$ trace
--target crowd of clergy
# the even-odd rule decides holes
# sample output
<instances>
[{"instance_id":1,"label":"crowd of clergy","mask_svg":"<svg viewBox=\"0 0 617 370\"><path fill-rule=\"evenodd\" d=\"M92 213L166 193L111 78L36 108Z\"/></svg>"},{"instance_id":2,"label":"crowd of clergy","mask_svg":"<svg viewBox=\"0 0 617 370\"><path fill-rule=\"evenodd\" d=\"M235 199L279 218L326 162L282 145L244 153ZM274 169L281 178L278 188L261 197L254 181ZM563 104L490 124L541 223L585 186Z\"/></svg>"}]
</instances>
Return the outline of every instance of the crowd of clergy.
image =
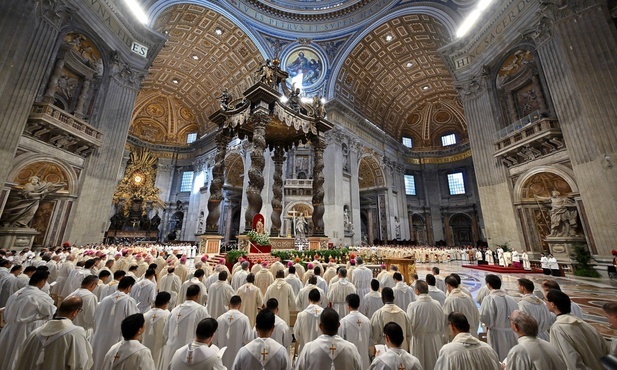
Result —
<instances>
[{"instance_id":1,"label":"crowd of clergy","mask_svg":"<svg viewBox=\"0 0 617 370\"><path fill-rule=\"evenodd\" d=\"M264 370L322 370L517 369L557 370L602 369L601 359L608 354L617 355L617 341L607 342L593 326L583 321L580 307L561 291L557 280L544 280L540 286L525 278L518 279L519 294L509 295L502 289L500 276L489 274L475 299L456 273L443 277L437 267L420 280L417 275L404 277L395 265L376 274L359 256L344 265L315 260L305 265L297 261L251 264L242 258L229 270L223 260L210 261L207 255L181 254L167 248L122 248L111 246L91 249L65 247L33 253L27 250L18 254L0 250L0 370L76 369L177 370L195 369ZM617 303L606 303L603 308L611 325L617 329ZM486 331L486 342L481 339Z\"/></svg>"}]
</instances>

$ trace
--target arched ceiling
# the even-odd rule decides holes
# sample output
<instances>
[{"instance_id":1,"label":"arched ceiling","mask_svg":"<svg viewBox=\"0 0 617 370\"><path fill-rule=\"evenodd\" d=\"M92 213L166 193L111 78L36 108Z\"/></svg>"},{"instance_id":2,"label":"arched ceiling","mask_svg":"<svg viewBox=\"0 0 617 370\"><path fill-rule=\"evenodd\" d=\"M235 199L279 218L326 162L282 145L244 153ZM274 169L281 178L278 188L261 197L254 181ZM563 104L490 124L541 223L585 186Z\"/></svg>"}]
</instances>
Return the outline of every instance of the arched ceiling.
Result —
<instances>
[{"instance_id":1,"label":"arched ceiling","mask_svg":"<svg viewBox=\"0 0 617 370\"><path fill-rule=\"evenodd\" d=\"M339 55L347 55L340 69L328 77L334 81L334 98L342 102L398 140L403 136L413 136L416 147L431 147L436 133L446 129L457 131L466 137L466 127L461 106L450 75L437 49L451 41L448 27L431 15L409 14L396 17L376 26L354 45L345 46L349 52L338 50ZM180 103L194 115L200 136L215 129L206 117L219 109L219 96L226 87L235 99L252 84L253 74L264 59L259 47L253 42L255 35L248 35L246 26L239 27L230 19L220 13L199 5L183 3L177 4L176 0L143 0L148 6L167 1L175 3L156 14L152 27L157 31L167 35L168 41L154 61L149 73L143 82L138 101L154 96L165 96ZM276 0L269 4L289 8L301 3L294 0ZM340 1L342 7L369 4L368 0ZM468 7L477 0L447 0ZM182 141L182 133L168 132L169 139ZM260 0L246 0L256 4ZM326 0L328 4L337 2Z\"/></svg>"},{"instance_id":2,"label":"arched ceiling","mask_svg":"<svg viewBox=\"0 0 617 370\"><path fill-rule=\"evenodd\" d=\"M166 34L168 39L164 47L155 59L142 85L142 95L147 95L155 92L173 97L183 102L192 110L201 126L202 134L214 128L207 118L210 114L219 109L219 96L226 87L233 97L237 97L252 84L252 72L257 69L263 58L258 49L245 32L219 13L197 5L181 4L167 8L156 20L153 27L156 31Z\"/></svg>"},{"instance_id":3,"label":"arched ceiling","mask_svg":"<svg viewBox=\"0 0 617 370\"><path fill-rule=\"evenodd\" d=\"M423 15L405 15L380 25L362 39L352 50L336 78L335 97L368 119L393 137L399 139L405 129L409 129L409 115L420 107L441 100L457 100L457 94L453 86L453 80L437 49L448 43L450 38L446 27L431 16ZM432 124L430 115L419 125ZM462 107L458 104L453 104L460 112L462 118Z\"/></svg>"}]
</instances>

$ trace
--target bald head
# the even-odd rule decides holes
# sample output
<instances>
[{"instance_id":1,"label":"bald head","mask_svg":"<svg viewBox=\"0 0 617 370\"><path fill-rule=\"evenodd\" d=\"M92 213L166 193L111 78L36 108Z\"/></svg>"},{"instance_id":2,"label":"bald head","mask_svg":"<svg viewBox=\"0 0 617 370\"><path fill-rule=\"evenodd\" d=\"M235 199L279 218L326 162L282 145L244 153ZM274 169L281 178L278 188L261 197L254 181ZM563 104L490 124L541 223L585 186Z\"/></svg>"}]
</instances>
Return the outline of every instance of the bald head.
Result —
<instances>
[{"instance_id":1,"label":"bald head","mask_svg":"<svg viewBox=\"0 0 617 370\"><path fill-rule=\"evenodd\" d=\"M69 318L72 320L83 307L83 301L81 297L74 296L67 298L62 302L58 308L55 317L64 317Z\"/></svg>"}]
</instances>

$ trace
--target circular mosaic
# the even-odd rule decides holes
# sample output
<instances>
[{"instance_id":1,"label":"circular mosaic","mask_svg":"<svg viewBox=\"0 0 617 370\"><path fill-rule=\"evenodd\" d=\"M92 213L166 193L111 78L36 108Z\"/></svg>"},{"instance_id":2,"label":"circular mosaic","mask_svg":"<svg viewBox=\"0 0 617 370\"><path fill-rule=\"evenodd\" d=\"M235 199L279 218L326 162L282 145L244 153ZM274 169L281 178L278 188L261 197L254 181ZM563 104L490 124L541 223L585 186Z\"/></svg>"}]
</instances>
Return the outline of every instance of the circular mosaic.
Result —
<instances>
[{"instance_id":1,"label":"circular mosaic","mask_svg":"<svg viewBox=\"0 0 617 370\"><path fill-rule=\"evenodd\" d=\"M289 81L291 84L296 83L296 88L300 82L302 90L310 90L320 85L324 80L326 74L325 57L316 49L310 47L303 46L292 49L283 56L282 61L282 66L285 71L289 73Z\"/></svg>"}]
</instances>

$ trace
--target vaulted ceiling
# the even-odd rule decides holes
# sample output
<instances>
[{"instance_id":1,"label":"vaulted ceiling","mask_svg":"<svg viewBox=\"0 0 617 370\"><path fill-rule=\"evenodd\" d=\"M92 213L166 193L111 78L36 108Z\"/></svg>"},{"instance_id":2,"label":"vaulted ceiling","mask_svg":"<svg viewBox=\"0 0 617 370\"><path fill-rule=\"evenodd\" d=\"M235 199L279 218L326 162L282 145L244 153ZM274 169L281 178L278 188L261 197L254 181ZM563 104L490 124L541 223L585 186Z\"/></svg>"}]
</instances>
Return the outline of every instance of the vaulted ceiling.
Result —
<instances>
[{"instance_id":1,"label":"vaulted ceiling","mask_svg":"<svg viewBox=\"0 0 617 370\"><path fill-rule=\"evenodd\" d=\"M459 132L464 138L466 130L462 108L453 87L453 81L437 49L450 41L449 31L440 21L428 15L414 14L400 16L376 26L352 47L337 74L328 77L335 80L333 99L339 100L398 140L403 136L414 138L414 147L432 147L436 135L447 130ZM161 114L149 104L156 96L165 97L154 101L167 101L169 106L178 105L174 110L192 113L190 122L202 135L216 129L206 118L219 108L219 96L226 87L235 99L253 83L253 74L264 58L250 36L226 17L213 10L194 4L177 4L169 7L158 15L152 27L157 31L166 34L168 40L154 62L138 96L136 110L133 117L150 122L153 113ZM183 133L178 125L168 124L166 132L162 132L166 142L181 144L186 142L186 124ZM132 128L132 132L138 136L150 126L143 129Z\"/></svg>"}]
</instances>

